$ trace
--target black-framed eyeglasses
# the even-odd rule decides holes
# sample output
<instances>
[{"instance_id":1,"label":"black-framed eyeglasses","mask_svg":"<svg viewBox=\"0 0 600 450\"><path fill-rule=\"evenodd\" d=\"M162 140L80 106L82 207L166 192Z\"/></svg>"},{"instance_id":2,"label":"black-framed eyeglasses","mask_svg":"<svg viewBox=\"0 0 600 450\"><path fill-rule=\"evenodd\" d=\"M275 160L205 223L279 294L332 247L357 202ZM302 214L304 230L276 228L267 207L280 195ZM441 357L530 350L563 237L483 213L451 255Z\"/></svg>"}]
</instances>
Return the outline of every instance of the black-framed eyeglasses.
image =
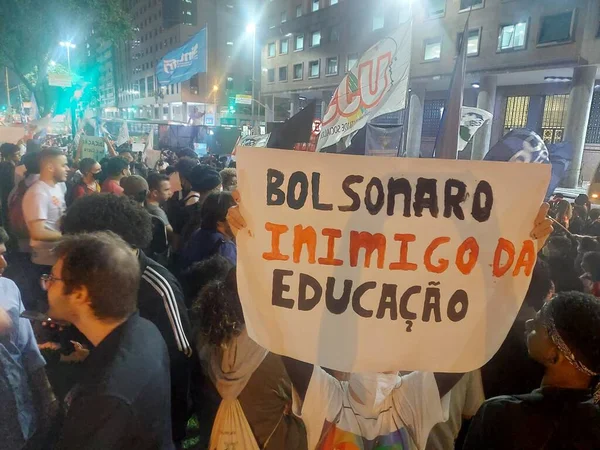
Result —
<instances>
[{"instance_id":1,"label":"black-framed eyeglasses","mask_svg":"<svg viewBox=\"0 0 600 450\"><path fill-rule=\"evenodd\" d=\"M41 286L44 290L48 290L52 284L56 281L63 281L63 279L56 277L52 274L45 274L41 276L40 280Z\"/></svg>"}]
</instances>

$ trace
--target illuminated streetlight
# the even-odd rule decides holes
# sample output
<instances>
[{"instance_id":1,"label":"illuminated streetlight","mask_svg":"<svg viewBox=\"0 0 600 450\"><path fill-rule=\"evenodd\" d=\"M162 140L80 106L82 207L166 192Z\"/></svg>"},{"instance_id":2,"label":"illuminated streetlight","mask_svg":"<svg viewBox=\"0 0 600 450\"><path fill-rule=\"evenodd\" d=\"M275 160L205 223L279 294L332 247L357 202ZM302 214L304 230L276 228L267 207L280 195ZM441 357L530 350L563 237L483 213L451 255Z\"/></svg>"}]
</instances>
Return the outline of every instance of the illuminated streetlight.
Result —
<instances>
[{"instance_id":1,"label":"illuminated streetlight","mask_svg":"<svg viewBox=\"0 0 600 450\"><path fill-rule=\"evenodd\" d=\"M213 85L213 91L215 91L215 92L219 90L219 86L217 85Z\"/></svg>"},{"instance_id":2,"label":"illuminated streetlight","mask_svg":"<svg viewBox=\"0 0 600 450\"><path fill-rule=\"evenodd\" d=\"M253 38L252 45L252 105L252 126L254 126L254 122L255 106L254 102L255 98L255 92L256 62L256 23L252 22L247 25L246 30L247 33L252 33Z\"/></svg>"},{"instance_id":3,"label":"illuminated streetlight","mask_svg":"<svg viewBox=\"0 0 600 450\"><path fill-rule=\"evenodd\" d=\"M76 48L76 45L70 42L64 41L62 41L58 43L61 47L65 47L67 51L68 71L71 72L70 57L70 49L72 49Z\"/></svg>"},{"instance_id":4,"label":"illuminated streetlight","mask_svg":"<svg viewBox=\"0 0 600 450\"><path fill-rule=\"evenodd\" d=\"M56 62L52 60L51 60L49 64L53 67L56 66Z\"/></svg>"},{"instance_id":5,"label":"illuminated streetlight","mask_svg":"<svg viewBox=\"0 0 600 450\"><path fill-rule=\"evenodd\" d=\"M249 23L246 28L246 32L251 33L255 33L256 29L256 24L252 22L253 23Z\"/></svg>"}]
</instances>

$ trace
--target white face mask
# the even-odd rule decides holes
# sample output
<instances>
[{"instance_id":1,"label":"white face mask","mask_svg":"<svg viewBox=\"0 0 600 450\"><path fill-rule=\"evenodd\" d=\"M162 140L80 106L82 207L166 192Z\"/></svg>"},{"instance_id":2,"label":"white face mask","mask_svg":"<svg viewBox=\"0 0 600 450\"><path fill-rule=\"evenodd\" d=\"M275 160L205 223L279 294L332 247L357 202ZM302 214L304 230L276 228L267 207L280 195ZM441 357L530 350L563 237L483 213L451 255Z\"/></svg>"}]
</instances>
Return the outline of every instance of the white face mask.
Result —
<instances>
[{"instance_id":1,"label":"white face mask","mask_svg":"<svg viewBox=\"0 0 600 450\"><path fill-rule=\"evenodd\" d=\"M350 400L355 408L363 411L367 414L377 412L383 405L386 399L397 385L401 378L395 373L391 374L379 373L355 373L351 375L349 382L349 390L351 391Z\"/></svg>"}]
</instances>

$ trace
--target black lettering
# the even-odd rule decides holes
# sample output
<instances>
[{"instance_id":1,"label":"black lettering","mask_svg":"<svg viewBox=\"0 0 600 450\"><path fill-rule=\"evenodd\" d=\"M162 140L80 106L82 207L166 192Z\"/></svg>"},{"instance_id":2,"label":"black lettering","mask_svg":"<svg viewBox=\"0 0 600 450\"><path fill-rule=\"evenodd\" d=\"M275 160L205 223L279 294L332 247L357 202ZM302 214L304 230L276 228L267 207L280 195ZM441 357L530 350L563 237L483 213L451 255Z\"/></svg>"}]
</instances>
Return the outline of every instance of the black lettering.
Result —
<instances>
[{"instance_id":1,"label":"black lettering","mask_svg":"<svg viewBox=\"0 0 600 450\"><path fill-rule=\"evenodd\" d=\"M326 285L326 292L325 294L326 306L329 312L338 315L343 313L346 311L350 301L350 297L353 283L352 280L344 280L344 285L343 292L340 298L334 298L335 277L328 277Z\"/></svg>"},{"instance_id":2,"label":"black lettering","mask_svg":"<svg viewBox=\"0 0 600 450\"><path fill-rule=\"evenodd\" d=\"M339 206L338 209L343 212L348 212L357 211L360 206L360 196L350 187L352 184L361 183L364 181L364 177L359 175L350 175L346 177L342 184L342 188L344 192L352 201L352 205L343 206Z\"/></svg>"},{"instance_id":3,"label":"black lettering","mask_svg":"<svg viewBox=\"0 0 600 450\"><path fill-rule=\"evenodd\" d=\"M365 205L368 211L371 215L375 215L379 213L384 205L385 199L385 195L382 183L380 179L376 177L373 177L366 187L365 198ZM377 198L374 204L372 198L373 188L377 188Z\"/></svg>"},{"instance_id":4,"label":"black lettering","mask_svg":"<svg viewBox=\"0 0 600 450\"><path fill-rule=\"evenodd\" d=\"M429 209L432 217L437 218L439 212L437 192L437 179L418 178L416 188L414 205L413 205L416 217L422 217L422 213L425 208Z\"/></svg>"},{"instance_id":5,"label":"black lettering","mask_svg":"<svg viewBox=\"0 0 600 450\"><path fill-rule=\"evenodd\" d=\"M447 311L447 315L450 320L454 322L457 322L461 320L466 316L468 309L468 297L467 293L463 290L457 290L452 296L449 301ZM456 307L460 305L460 309L458 312Z\"/></svg>"},{"instance_id":6,"label":"black lettering","mask_svg":"<svg viewBox=\"0 0 600 450\"><path fill-rule=\"evenodd\" d=\"M314 278L302 272L299 277L299 284L298 307L298 311L310 311L320 302L322 295L322 288L319 282ZM313 290L312 297L307 297L307 288L309 287Z\"/></svg>"},{"instance_id":7,"label":"black lettering","mask_svg":"<svg viewBox=\"0 0 600 450\"><path fill-rule=\"evenodd\" d=\"M316 210L329 211L333 211L333 204L324 204L320 203L320 180L321 174L317 172L312 172L312 198L313 208Z\"/></svg>"},{"instance_id":8,"label":"black lettering","mask_svg":"<svg viewBox=\"0 0 600 450\"><path fill-rule=\"evenodd\" d=\"M440 297L440 289L436 287L427 287L425 295L425 300L423 310L422 320L425 322L429 322L430 321L432 310L435 317L435 322L441 322Z\"/></svg>"},{"instance_id":9,"label":"black lettering","mask_svg":"<svg viewBox=\"0 0 600 450\"><path fill-rule=\"evenodd\" d=\"M493 192L490 184L486 181L481 180L477 186L473 198L472 217L479 222L484 222L488 220L491 214L493 203ZM485 202L483 206L481 204L481 197L485 195Z\"/></svg>"},{"instance_id":10,"label":"black lettering","mask_svg":"<svg viewBox=\"0 0 600 450\"><path fill-rule=\"evenodd\" d=\"M384 318L386 310L390 310L390 316L391 320L397 320L398 311L397 298L396 296L397 292L397 285L389 284L383 284L381 297L376 317L378 319Z\"/></svg>"},{"instance_id":11,"label":"black lettering","mask_svg":"<svg viewBox=\"0 0 600 450\"><path fill-rule=\"evenodd\" d=\"M421 286L413 286L405 291L401 298L400 303L400 314L403 319L412 320L417 320L417 314L412 312L408 310L408 302L412 296L421 293L422 289Z\"/></svg>"},{"instance_id":12,"label":"black lettering","mask_svg":"<svg viewBox=\"0 0 600 450\"><path fill-rule=\"evenodd\" d=\"M290 177L288 185L287 196L287 201L288 205L291 209L298 210L302 208L305 204L308 194L308 178L304 172L294 172ZM298 185L300 188L300 192L296 193L297 187Z\"/></svg>"},{"instance_id":13,"label":"black lettering","mask_svg":"<svg viewBox=\"0 0 600 450\"><path fill-rule=\"evenodd\" d=\"M290 286L283 283L283 278L287 276L292 276L294 271L275 269L273 272L272 302L273 305L289 309L293 309L294 305L294 300L290 299L283 298L282 293L290 291Z\"/></svg>"},{"instance_id":14,"label":"black lettering","mask_svg":"<svg viewBox=\"0 0 600 450\"><path fill-rule=\"evenodd\" d=\"M387 216L393 216L395 211L395 196L399 194L404 194L404 198L403 217L411 217L411 210L410 206L412 193L412 188L409 181L404 178L395 179L391 177L388 182L388 195Z\"/></svg>"},{"instance_id":15,"label":"black lettering","mask_svg":"<svg viewBox=\"0 0 600 450\"><path fill-rule=\"evenodd\" d=\"M284 181L284 176L282 172L275 169L267 169L267 206L282 206L285 202L285 194L280 188Z\"/></svg>"},{"instance_id":16,"label":"black lettering","mask_svg":"<svg viewBox=\"0 0 600 450\"><path fill-rule=\"evenodd\" d=\"M357 287L357 288L353 294L352 299L352 303L353 309L355 313L364 318L369 318L373 316L373 311L367 310L361 306L360 301L362 297L368 290L375 289L378 283L374 282L367 282Z\"/></svg>"},{"instance_id":17,"label":"black lettering","mask_svg":"<svg viewBox=\"0 0 600 450\"><path fill-rule=\"evenodd\" d=\"M453 215L460 220L464 220L464 212L460 204L467 200L466 199L467 186L464 182L454 179L448 179L445 184L444 203L444 217L449 218ZM454 194L453 192L454 187L458 191Z\"/></svg>"}]
</instances>

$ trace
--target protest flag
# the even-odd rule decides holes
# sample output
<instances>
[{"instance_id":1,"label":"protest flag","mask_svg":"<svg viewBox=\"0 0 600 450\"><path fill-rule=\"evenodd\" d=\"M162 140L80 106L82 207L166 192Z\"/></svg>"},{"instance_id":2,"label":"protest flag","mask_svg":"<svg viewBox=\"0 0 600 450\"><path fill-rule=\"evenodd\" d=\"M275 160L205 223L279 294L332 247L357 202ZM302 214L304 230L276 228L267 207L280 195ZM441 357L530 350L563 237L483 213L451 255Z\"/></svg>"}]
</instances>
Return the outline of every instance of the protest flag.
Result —
<instances>
[{"instance_id":1,"label":"protest flag","mask_svg":"<svg viewBox=\"0 0 600 450\"><path fill-rule=\"evenodd\" d=\"M162 86L183 82L188 80L198 73L205 73L207 70L207 28L205 27L180 47L166 54L156 65L156 79L159 85Z\"/></svg>"},{"instance_id":2,"label":"protest flag","mask_svg":"<svg viewBox=\"0 0 600 450\"><path fill-rule=\"evenodd\" d=\"M463 151L475 134L484 124L492 119L493 115L489 112L479 108L469 107L463 106L461 110L461 119L458 143L458 150L459 152Z\"/></svg>"},{"instance_id":3,"label":"protest flag","mask_svg":"<svg viewBox=\"0 0 600 450\"><path fill-rule=\"evenodd\" d=\"M116 147L119 147L124 144L128 142L129 142L130 137L129 136L128 126L126 121L123 121L119 131L119 133L115 143Z\"/></svg>"},{"instance_id":4,"label":"protest flag","mask_svg":"<svg viewBox=\"0 0 600 450\"><path fill-rule=\"evenodd\" d=\"M31 105L30 112L30 118L33 120L39 120L40 118L39 110L35 96L32 92L30 100Z\"/></svg>"},{"instance_id":5,"label":"protest flag","mask_svg":"<svg viewBox=\"0 0 600 450\"><path fill-rule=\"evenodd\" d=\"M280 128L271 133L266 147L271 148L284 149L293 150L297 143L305 143L309 142L311 136L313 123L316 109L316 102L312 101L304 108L296 114L284 122Z\"/></svg>"},{"instance_id":6,"label":"protest flag","mask_svg":"<svg viewBox=\"0 0 600 450\"><path fill-rule=\"evenodd\" d=\"M568 142L560 142L552 144L548 144L547 146L549 154L549 159L552 166L551 180L546 195L546 199L550 198L562 180L570 166L573 158L573 147L572 143L567 141Z\"/></svg>"},{"instance_id":7,"label":"protest flag","mask_svg":"<svg viewBox=\"0 0 600 450\"><path fill-rule=\"evenodd\" d=\"M468 33L468 17L462 35L459 50L451 80L449 97L443 112L440 127L436 139L434 150L434 156L438 158L447 159L457 159L458 145L458 138L460 130L462 105L466 65L466 60Z\"/></svg>"},{"instance_id":8,"label":"protest flag","mask_svg":"<svg viewBox=\"0 0 600 450\"><path fill-rule=\"evenodd\" d=\"M411 52L412 20L408 17L393 34L382 39L363 54L357 63L344 78L334 93L326 111L323 115L322 128L316 150L320 153L324 148L333 146L345 137L350 137L372 120L384 114L406 109Z\"/></svg>"}]
</instances>

